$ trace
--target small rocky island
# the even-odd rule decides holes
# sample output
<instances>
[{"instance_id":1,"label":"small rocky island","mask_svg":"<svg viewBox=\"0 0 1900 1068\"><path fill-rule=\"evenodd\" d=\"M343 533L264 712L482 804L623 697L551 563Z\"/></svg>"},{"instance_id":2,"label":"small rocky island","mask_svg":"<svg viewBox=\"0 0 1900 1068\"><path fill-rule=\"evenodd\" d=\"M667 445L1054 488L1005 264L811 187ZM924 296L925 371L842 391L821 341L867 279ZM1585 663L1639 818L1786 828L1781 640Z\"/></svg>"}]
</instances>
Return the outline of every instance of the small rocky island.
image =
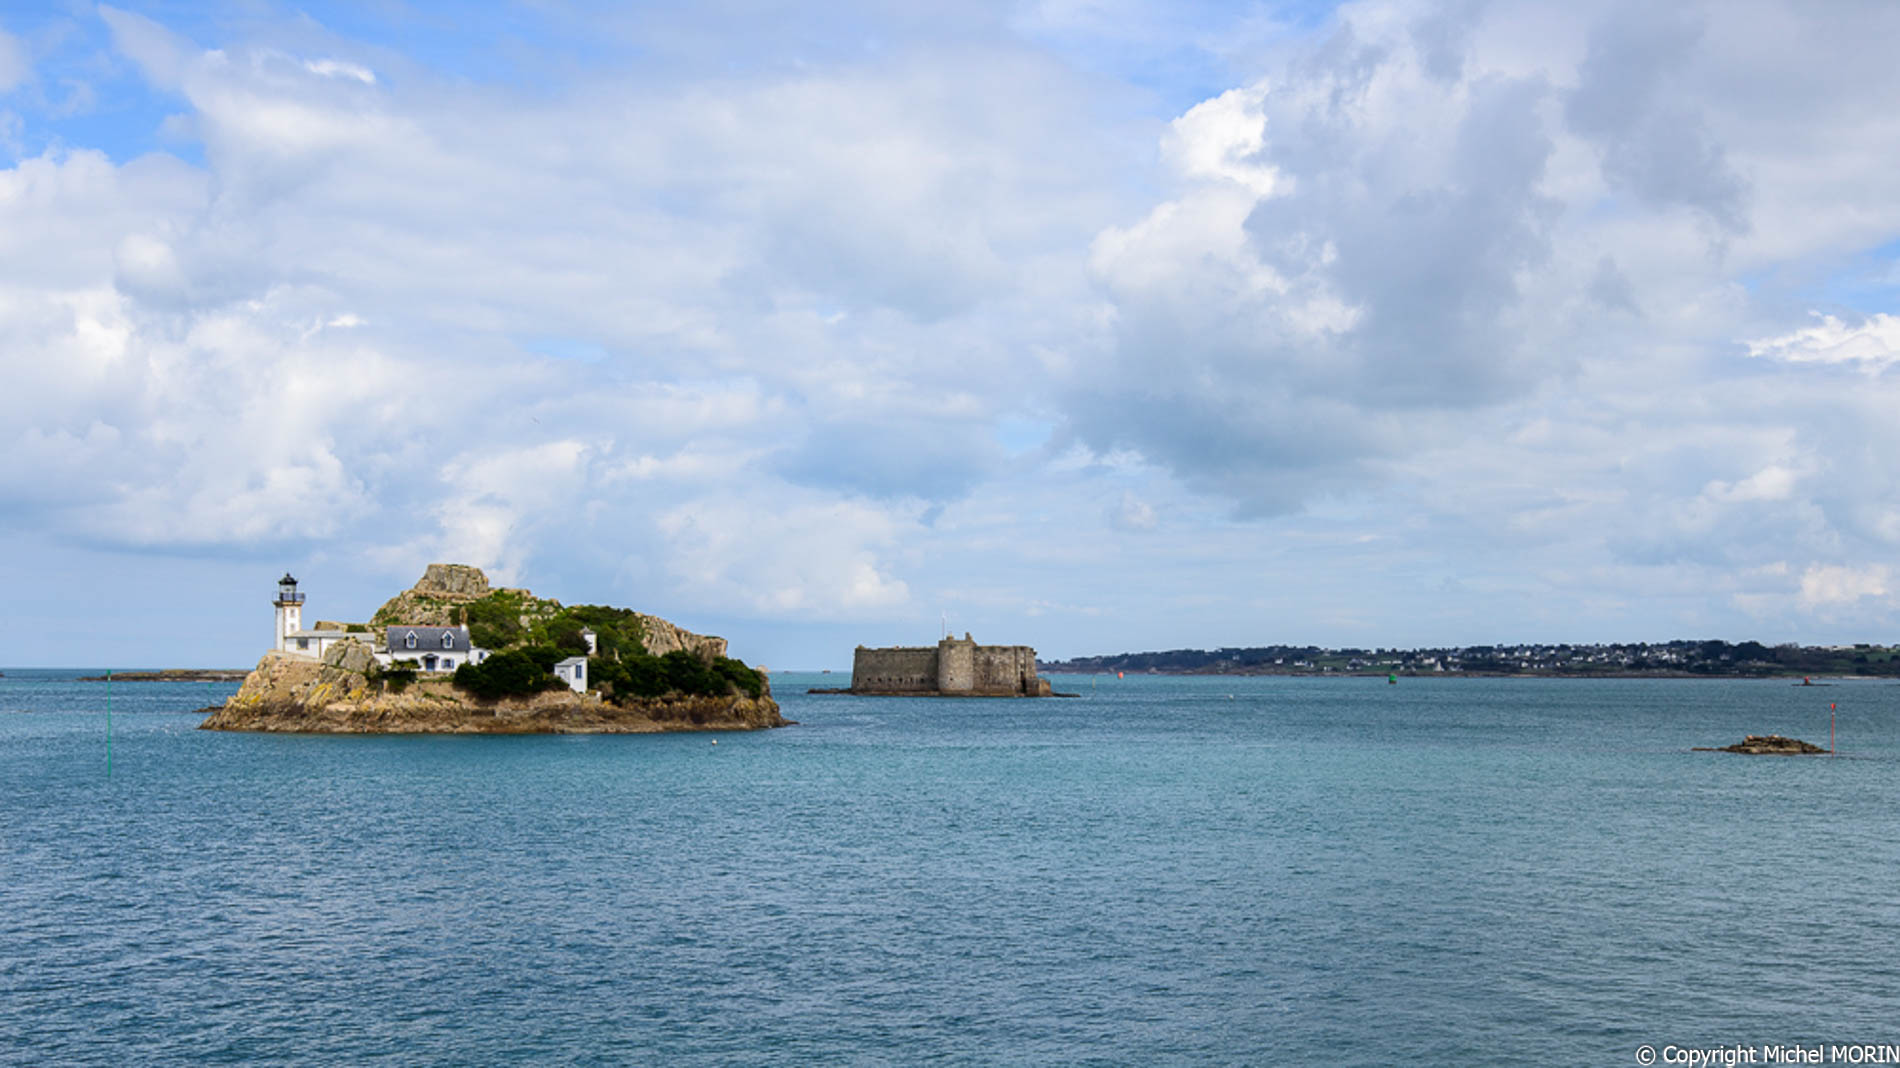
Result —
<instances>
[{"instance_id":1,"label":"small rocky island","mask_svg":"<svg viewBox=\"0 0 1900 1068\"><path fill-rule=\"evenodd\" d=\"M173 682L221 682L240 681L247 677L248 672L243 669L164 669L155 671L119 671L101 675L79 676L76 681L144 681Z\"/></svg>"},{"instance_id":2,"label":"small rocky island","mask_svg":"<svg viewBox=\"0 0 1900 1068\"><path fill-rule=\"evenodd\" d=\"M666 731L755 729L786 725L763 672L728 657L725 639L688 632L661 618L625 609L591 605L569 607L519 588L492 588L479 568L432 563L414 587L387 601L366 624L322 622L307 630L300 625L304 597L289 574L278 584L276 641L234 696L199 726L209 730L336 733L641 733Z\"/></svg>"},{"instance_id":3,"label":"small rocky island","mask_svg":"<svg viewBox=\"0 0 1900 1068\"><path fill-rule=\"evenodd\" d=\"M1723 747L1695 747L1695 751L1740 753L1754 755L1802 755L1827 754L1832 751L1801 740L1771 734L1767 735L1748 735L1742 742Z\"/></svg>"}]
</instances>

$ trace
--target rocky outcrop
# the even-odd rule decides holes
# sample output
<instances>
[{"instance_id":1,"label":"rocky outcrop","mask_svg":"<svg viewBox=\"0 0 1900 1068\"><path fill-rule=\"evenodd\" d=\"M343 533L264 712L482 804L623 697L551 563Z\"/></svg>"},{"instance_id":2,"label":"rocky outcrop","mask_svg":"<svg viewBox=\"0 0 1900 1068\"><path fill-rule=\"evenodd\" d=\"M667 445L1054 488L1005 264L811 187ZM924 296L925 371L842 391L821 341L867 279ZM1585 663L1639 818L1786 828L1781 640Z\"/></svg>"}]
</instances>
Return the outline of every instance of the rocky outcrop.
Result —
<instances>
[{"instance_id":1,"label":"rocky outcrop","mask_svg":"<svg viewBox=\"0 0 1900 1068\"><path fill-rule=\"evenodd\" d=\"M727 656L727 641L721 637L700 635L683 629L662 618L641 613L636 613L643 630L643 643L648 653L658 656L677 650L684 650L706 659Z\"/></svg>"},{"instance_id":2,"label":"rocky outcrop","mask_svg":"<svg viewBox=\"0 0 1900 1068\"><path fill-rule=\"evenodd\" d=\"M403 591L383 604L371 618L371 629L388 625L413 625L446 626L457 624L461 619L457 610L461 605L478 600L494 592L484 572L470 565L434 563L427 565L424 574L410 589ZM524 590L514 591L531 603L535 600Z\"/></svg>"},{"instance_id":3,"label":"rocky outcrop","mask_svg":"<svg viewBox=\"0 0 1900 1068\"><path fill-rule=\"evenodd\" d=\"M1740 743L1723 747L1698 747L1698 751L1714 751L1758 755L1794 755L1827 754L1829 750L1801 740L1771 734L1765 736L1749 735Z\"/></svg>"},{"instance_id":4,"label":"rocky outcrop","mask_svg":"<svg viewBox=\"0 0 1900 1068\"><path fill-rule=\"evenodd\" d=\"M455 689L447 678L420 678L399 691L373 671L367 645L347 640L333 647L322 662L275 652L266 654L235 696L201 723L200 729L312 733L645 733L665 731L754 729L788 725L768 691L760 697L662 697L617 706L594 694L561 689L521 698L481 701Z\"/></svg>"},{"instance_id":5,"label":"rocky outcrop","mask_svg":"<svg viewBox=\"0 0 1900 1068\"><path fill-rule=\"evenodd\" d=\"M491 590L484 572L470 565L432 563L426 567L424 576L412 588L417 592L454 600L475 600L487 595Z\"/></svg>"},{"instance_id":6,"label":"rocky outcrop","mask_svg":"<svg viewBox=\"0 0 1900 1068\"><path fill-rule=\"evenodd\" d=\"M322 659L323 666L350 674L367 676L378 667L371 646L364 640L346 639L331 646L325 653Z\"/></svg>"}]
</instances>

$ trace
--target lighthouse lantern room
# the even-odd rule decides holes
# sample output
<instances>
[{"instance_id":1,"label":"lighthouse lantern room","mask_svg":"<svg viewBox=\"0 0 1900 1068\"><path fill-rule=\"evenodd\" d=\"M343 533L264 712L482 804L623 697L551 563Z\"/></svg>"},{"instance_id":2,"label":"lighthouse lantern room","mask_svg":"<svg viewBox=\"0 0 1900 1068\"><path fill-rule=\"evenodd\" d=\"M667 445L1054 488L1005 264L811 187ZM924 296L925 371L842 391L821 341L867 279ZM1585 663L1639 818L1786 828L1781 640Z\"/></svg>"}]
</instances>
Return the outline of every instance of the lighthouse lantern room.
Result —
<instances>
[{"instance_id":1,"label":"lighthouse lantern room","mask_svg":"<svg viewBox=\"0 0 1900 1068\"><path fill-rule=\"evenodd\" d=\"M289 636L301 630L301 609L305 596L297 591L297 581L287 572L278 584L278 591L274 603L276 611L276 625L275 650L287 652Z\"/></svg>"}]
</instances>

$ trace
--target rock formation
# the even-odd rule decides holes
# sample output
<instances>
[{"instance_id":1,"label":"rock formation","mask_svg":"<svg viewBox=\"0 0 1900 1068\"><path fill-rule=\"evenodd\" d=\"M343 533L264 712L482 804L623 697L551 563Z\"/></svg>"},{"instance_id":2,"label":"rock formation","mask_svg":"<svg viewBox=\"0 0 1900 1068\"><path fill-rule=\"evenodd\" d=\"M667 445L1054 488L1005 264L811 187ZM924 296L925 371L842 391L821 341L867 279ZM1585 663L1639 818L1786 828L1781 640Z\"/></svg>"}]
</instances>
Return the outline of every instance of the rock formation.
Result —
<instances>
[{"instance_id":1,"label":"rock formation","mask_svg":"<svg viewBox=\"0 0 1900 1068\"><path fill-rule=\"evenodd\" d=\"M424 576L412 587L415 591L454 600L474 600L487 595L491 590L484 572L478 568L467 565L431 563L426 567Z\"/></svg>"},{"instance_id":2,"label":"rock formation","mask_svg":"<svg viewBox=\"0 0 1900 1068\"><path fill-rule=\"evenodd\" d=\"M400 624L439 626L455 625L454 610L457 606L481 599L494 592L481 569L466 565L433 563L426 566L424 574L411 589L403 591L380 607L372 618L371 625ZM517 590L526 600L534 600L526 590Z\"/></svg>"},{"instance_id":3,"label":"rock formation","mask_svg":"<svg viewBox=\"0 0 1900 1068\"><path fill-rule=\"evenodd\" d=\"M1697 751L1713 751L1760 755L1794 755L1825 754L1831 751L1804 741L1771 734L1766 736L1748 735L1742 742L1724 747L1698 747Z\"/></svg>"},{"instance_id":4,"label":"rock formation","mask_svg":"<svg viewBox=\"0 0 1900 1068\"><path fill-rule=\"evenodd\" d=\"M696 634L685 630L664 619L642 613L636 613L643 628L643 644L648 652L657 656L676 650L684 650L704 659L726 656L728 645L724 638Z\"/></svg>"}]
</instances>

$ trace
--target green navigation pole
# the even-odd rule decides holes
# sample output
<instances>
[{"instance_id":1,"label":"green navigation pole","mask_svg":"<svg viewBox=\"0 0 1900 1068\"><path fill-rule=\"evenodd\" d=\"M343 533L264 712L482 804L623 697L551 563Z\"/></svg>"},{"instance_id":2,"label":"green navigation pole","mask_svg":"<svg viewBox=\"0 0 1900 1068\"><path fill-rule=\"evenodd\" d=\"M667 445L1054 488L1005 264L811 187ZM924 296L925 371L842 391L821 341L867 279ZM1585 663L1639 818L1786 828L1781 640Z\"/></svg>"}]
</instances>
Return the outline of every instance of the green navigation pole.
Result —
<instances>
[{"instance_id":1,"label":"green navigation pole","mask_svg":"<svg viewBox=\"0 0 1900 1068\"><path fill-rule=\"evenodd\" d=\"M106 768L107 778L111 777L112 764L111 755L111 729L110 696L111 669L106 669L105 676L106 695L105 702L106 726Z\"/></svg>"}]
</instances>

